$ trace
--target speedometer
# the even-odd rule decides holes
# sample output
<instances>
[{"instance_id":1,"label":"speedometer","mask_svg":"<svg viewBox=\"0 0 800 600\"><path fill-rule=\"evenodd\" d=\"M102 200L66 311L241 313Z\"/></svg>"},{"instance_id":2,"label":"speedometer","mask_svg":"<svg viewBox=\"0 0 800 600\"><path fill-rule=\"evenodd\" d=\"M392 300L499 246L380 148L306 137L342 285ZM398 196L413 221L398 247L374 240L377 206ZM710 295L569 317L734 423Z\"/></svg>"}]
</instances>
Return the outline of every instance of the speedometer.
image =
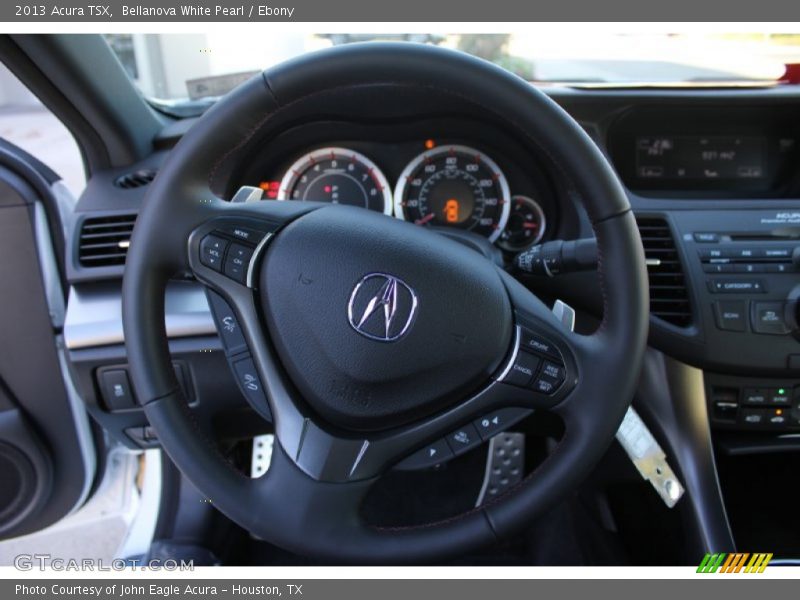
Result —
<instances>
[{"instance_id":1,"label":"speedometer","mask_svg":"<svg viewBox=\"0 0 800 600\"><path fill-rule=\"evenodd\" d=\"M411 161L403 171L395 190L394 200L396 216L420 225L452 226L478 233L493 241L499 237L508 220L510 196L508 184L501 170L492 160L476 149L460 145L444 145L421 154Z\"/></svg>"},{"instance_id":2,"label":"speedometer","mask_svg":"<svg viewBox=\"0 0 800 600\"><path fill-rule=\"evenodd\" d=\"M357 206L381 212L388 215L392 215L392 199L390 187L385 177L378 167L365 156L355 151L336 147L326 147L309 153L303 156L290 166L280 183L277 200L317 201Z\"/></svg>"}]
</instances>

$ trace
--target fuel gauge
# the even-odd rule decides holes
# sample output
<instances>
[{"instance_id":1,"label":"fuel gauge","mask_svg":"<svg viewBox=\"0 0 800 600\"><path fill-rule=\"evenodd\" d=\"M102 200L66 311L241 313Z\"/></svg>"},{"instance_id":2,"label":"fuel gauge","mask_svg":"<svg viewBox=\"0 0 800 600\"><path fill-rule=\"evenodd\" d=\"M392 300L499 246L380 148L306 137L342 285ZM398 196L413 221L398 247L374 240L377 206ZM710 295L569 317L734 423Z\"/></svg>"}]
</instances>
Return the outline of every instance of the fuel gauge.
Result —
<instances>
[{"instance_id":1,"label":"fuel gauge","mask_svg":"<svg viewBox=\"0 0 800 600\"><path fill-rule=\"evenodd\" d=\"M510 212L507 224L497 243L506 250L517 251L525 248L540 241L545 232L546 223L544 212L538 203L530 197L519 195L513 195L511 201Z\"/></svg>"}]
</instances>

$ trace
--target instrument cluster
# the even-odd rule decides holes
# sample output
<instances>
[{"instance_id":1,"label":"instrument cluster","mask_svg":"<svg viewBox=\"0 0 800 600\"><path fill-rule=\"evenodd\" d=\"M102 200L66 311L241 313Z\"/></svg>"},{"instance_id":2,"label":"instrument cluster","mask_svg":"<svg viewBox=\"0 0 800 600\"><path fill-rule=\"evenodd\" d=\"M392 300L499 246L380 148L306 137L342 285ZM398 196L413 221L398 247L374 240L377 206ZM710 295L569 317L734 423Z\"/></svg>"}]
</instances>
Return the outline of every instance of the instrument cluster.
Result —
<instances>
[{"instance_id":1,"label":"instrument cluster","mask_svg":"<svg viewBox=\"0 0 800 600\"><path fill-rule=\"evenodd\" d=\"M527 188L524 194L513 194L504 170L487 153L468 145L457 143L436 144L433 140L424 140L424 149L408 161L395 177L390 179L373 159L360 152L342 145L320 147L304 153L275 177L257 182L269 199L283 201L315 201L352 205L394 216L418 225L460 228L481 235L508 251L516 252L540 241L545 234L547 223L544 210L536 194Z\"/></svg>"}]
</instances>

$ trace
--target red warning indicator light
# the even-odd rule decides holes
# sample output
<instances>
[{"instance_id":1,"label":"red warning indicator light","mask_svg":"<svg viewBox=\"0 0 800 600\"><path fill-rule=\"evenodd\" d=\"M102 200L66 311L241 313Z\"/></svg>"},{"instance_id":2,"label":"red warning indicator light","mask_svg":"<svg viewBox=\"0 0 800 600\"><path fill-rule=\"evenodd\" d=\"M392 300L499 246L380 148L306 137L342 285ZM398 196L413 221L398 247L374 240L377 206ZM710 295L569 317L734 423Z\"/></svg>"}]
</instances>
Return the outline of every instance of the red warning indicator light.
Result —
<instances>
[{"instance_id":1,"label":"red warning indicator light","mask_svg":"<svg viewBox=\"0 0 800 600\"><path fill-rule=\"evenodd\" d=\"M267 199L277 199L280 187L280 181L263 181L259 183L259 187L264 191Z\"/></svg>"},{"instance_id":2,"label":"red warning indicator light","mask_svg":"<svg viewBox=\"0 0 800 600\"><path fill-rule=\"evenodd\" d=\"M435 141L432 139L426 139L424 143L424 147L429 150L434 148L436 145Z\"/></svg>"}]
</instances>

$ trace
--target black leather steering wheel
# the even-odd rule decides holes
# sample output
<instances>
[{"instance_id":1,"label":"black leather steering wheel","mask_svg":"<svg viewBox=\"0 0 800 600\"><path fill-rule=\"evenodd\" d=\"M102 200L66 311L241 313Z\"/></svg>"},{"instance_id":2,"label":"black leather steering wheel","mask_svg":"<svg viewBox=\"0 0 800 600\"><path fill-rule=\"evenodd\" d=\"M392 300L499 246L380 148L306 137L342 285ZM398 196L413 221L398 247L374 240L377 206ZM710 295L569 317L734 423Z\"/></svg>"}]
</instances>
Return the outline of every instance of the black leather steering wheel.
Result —
<instances>
[{"instance_id":1,"label":"black leather steering wheel","mask_svg":"<svg viewBox=\"0 0 800 600\"><path fill-rule=\"evenodd\" d=\"M182 137L154 181L138 217L128 256L123 287L123 318L128 358L136 393L166 452L182 472L230 518L262 538L298 553L357 563L421 563L464 552L514 534L577 487L610 444L633 394L646 341L648 308L647 279L641 242L625 193L603 155L575 121L535 87L491 64L456 52L415 44L361 44L320 51L269 69L219 101ZM353 101L370 102L370 85L418 86L468 99L548 153L574 182L597 235L604 310L602 325L589 337L566 331L541 301L501 269L458 243L423 228L358 208L296 202L233 203L220 200L210 191L209 178L224 157L246 142L284 110L314 95L337 88L351 88ZM399 461L482 415L510 406L556 412L564 422L564 437L546 460L514 490L459 517L418 527L379 529L365 524L358 507L375 480ZM273 417L277 442L268 474L256 479L239 474L195 426L171 367L164 322L164 287L175 273L188 270L227 300L235 310L270 404L252 403L259 414ZM211 233L241 240L253 255L244 254L242 276L230 279L201 257ZM532 359L557 365L548 387L534 389L516 386L516 372Z\"/></svg>"}]
</instances>

